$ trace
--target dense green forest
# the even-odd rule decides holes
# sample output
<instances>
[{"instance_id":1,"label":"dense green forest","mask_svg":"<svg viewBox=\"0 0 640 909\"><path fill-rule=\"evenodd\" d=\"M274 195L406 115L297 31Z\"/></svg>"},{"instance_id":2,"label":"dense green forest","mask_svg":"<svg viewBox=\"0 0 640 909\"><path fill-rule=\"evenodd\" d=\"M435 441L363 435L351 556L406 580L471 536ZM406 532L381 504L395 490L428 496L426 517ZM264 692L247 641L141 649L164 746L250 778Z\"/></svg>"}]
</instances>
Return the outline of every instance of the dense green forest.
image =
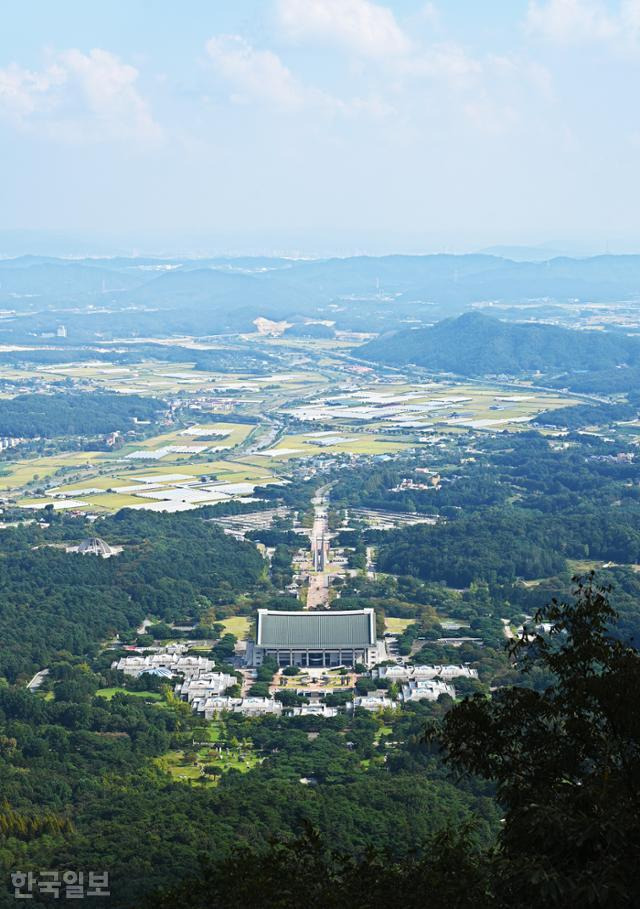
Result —
<instances>
[{"instance_id":1,"label":"dense green forest","mask_svg":"<svg viewBox=\"0 0 640 909\"><path fill-rule=\"evenodd\" d=\"M418 704L392 715L344 714L330 720L224 717L212 727L166 693L160 681L147 698L135 695L136 683L103 666L64 655L51 663L47 699L18 687L0 687L0 858L5 868L109 868L113 906L123 909L188 905L197 909L299 906L301 886L308 905L368 907L382 895L417 909L428 895L435 903L468 907L580 906L630 906L636 905L640 746L637 710L627 696L640 682L640 656L606 633L616 618L604 593L587 581L573 601L544 609L533 621L550 623L555 633L524 638L512 648L512 679L489 698L484 693L458 703ZM229 770L197 784L175 783L163 768L161 756L203 746L215 757L216 749L240 751L247 760L242 770ZM113 684L131 688L108 699L96 693ZM2 892L0 905L15 905L12 892Z\"/></svg>"},{"instance_id":2,"label":"dense green forest","mask_svg":"<svg viewBox=\"0 0 640 909\"><path fill-rule=\"evenodd\" d=\"M575 564L611 563L604 573L615 580L614 601L619 613L620 632L640 645L640 610L636 602L640 589L634 566L640 563L640 467L618 442L605 442L596 437L572 433L559 444L533 432L476 439L470 459L467 439L429 458L429 469L440 477L439 488L409 489L399 487L403 477L422 482L421 458L408 457L364 471L341 472L332 488L332 501L341 507L360 506L436 515L437 521L382 533L358 527L338 535L341 543L356 550L366 543L376 545L378 570L414 581L420 593L412 597L387 589L369 592L390 615L417 615L410 601L439 606L444 614L469 618L467 599L476 606L471 618L489 623L483 633L499 633L499 619L530 613L544 603L544 596L567 593ZM437 591L469 590L460 597ZM343 597L355 586L349 583Z\"/></svg>"},{"instance_id":3,"label":"dense green forest","mask_svg":"<svg viewBox=\"0 0 640 909\"><path fill-rule=\"evenodd\" d=\"M202 349L150 343L138 343L134 345L118 345L110 349L99 346L77 346L77 336L74 343L57 339L57 348L46 347L0 351L0 362L19 366L61 364L94 361L125 365L138 364L143 360L154 360L170 363L193 363L196 369L222 371L239 371L256 372L276 362L275 358L263 351L241 344L223 348ZM93 336L88 334L87 341Z\"/></svg>"},{"instance_id":4,"label":"dense green forest","mask_svg":"<svg viewBox=\"0 0 640 909\"><path fill-rule=\"evenodd\" d=\"M556 388L567 388L578 393L597 393L607 395L626 393L634 398L636 405L638 401L638 389L640 385L640 366L635 365L624 368L615 366L594 369L577 373L565 372L559 375L553 375L546 378L546 383Z\"/></svg>"},{"instance_id":5,"label":"dense green forest","mask_svg":"<svg viewBox=\"0 0 640 909\"><path fill-rule=\"evenodd\" d=\"M208 730L186 707L154 704L122 693L109 700L94 695L101 685L114 682L112 671L93 673L84 664L62 661L51 665L53 701L16 689L0 689L0 786L12 812L5 819L0 811L0 853L6 866L110 868L115 906L139 907L141 895L198 874L201 855L223 859L239 847L266 846L272 836L298 830L304 821L319 827L345 855L382 845L404 854L444 826L463 824L475 816L482 841L487 844L498 828L498 810L492 798L492 785L475 780L459 782L450 779L440 759L419 743L427 720L442 709L417 706L388 722L366 714L319 721L313 718L248 720L230 715L216 729L223 745L245 742L244 751L261 759L249 772L227 771L214 786L174 784L153 760L173 748L191 749L193 740L207 742ZM387 753L386 740L399 743ZM301 778L313 779L313 785L301 785Z\"/></svg>"},{"instance_id":6,"label":"dense green forest","mask_svg":"<svg viewBox=\"0 0 640 909\"><path fill-rule=\"evenodd\" d=\"M47 515L52 525L44 530L34 525L6 530L0 536L0 623L4 631L0 639L0 675L13 681L45 666L63 650L75 655L95 652L102 641L136 627L149 614L167 621L196 622L206 615L212 621L248 608L241 596L261 583L266 569L263 560L253 545L237 541L206 520L193 514L158 514L134 510L124 510L90 528L84 519ZM120 554L107 560L66 552L63 543L75 543L97 531L111 544L124 547Z\"/></svg>"},{"instance_id":7,"label":"dense green forest","mask_svg":"<svg viewBox=\"0 0 640 909\"><path fill-rule=\"evenodd\" d=\"M69 436L105 434L116 430L125 431L135 425L135 419L146 421L155 420L163 408L163 403L155 398L98 391L83 393L66 391L62 393L46 394L21 394L9 399L0 399L0 427L3 435L30 438L36 437L53 438Z\"/></svg>"},{"instance_id":8,"label":"dense green forest","mask_svg":"<svg viewBox=\"0 0 640 909\"><path fill-rule=\"evenodd\" d=\"M230 859L207 862L198 876L148 903L164 909L187 900L194 909L242 909L257 902L266 909L294 909L304 891L306 905L339 909L346 905L360 909L379 904L398 904L414 909L426 905L455 906L467 909L530 909L534 907L634 907L640 898L636 869L640 846L640 715L628 693L640 684L640 654L610 638L605 630L615 618L606 593L589 582L578 587L575 600L564 604L552 602L535 617L551 624L551 635L525 636L511 647L511 654L521 673L518 679L489 698L476 693L430 723L421 741L425 751L439 756L453 773L471 774L494 782L502 814L498 836L489 848L484 845L477 825L443 829L406 855L378 843L377 848L354 862L319 827L309 824L299 838L283 840L266 849L259 846L240 847ZM537 671L548 677L541 691L522 686L524 678Z\"/></svg>"}]
</instances>

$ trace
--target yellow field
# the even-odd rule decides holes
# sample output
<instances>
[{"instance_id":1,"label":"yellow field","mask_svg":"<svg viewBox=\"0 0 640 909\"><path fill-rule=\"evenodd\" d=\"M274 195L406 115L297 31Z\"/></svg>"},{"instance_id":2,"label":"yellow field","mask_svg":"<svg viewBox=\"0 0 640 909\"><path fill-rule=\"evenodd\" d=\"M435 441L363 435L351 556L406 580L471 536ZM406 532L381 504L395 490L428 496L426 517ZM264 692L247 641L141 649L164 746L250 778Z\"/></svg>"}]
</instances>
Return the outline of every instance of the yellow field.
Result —
<instances>
[{"instance_id":1,"label":"yellow field","mask_svg":"<svg viewBox=\"0 0 640 909\"><path fill-rule=\"evenodd\" d=\"M82 496L82 499L88 503L91 508L99 508L111 511L127 507L138 506L144 503L143 499L132 495L113 493L109 493L104 495L96 495Z\"/></svg>"},{"instance_id":2,"label":"yellow field","mask_svg":"<svg viewBox=\"0 0 640 909\"><path fill-rule=\"evenodd\" d=\"M391 634L401 634L407 627L415 622L415 619L407 619L385 616L385 631Z\"/></svg>"},{"instance_id":3,"label":"yellow field","mask_svg":"<svg viewBox=\"0 0 640 909\"><path fill-rule=\"evenodd\" d=\"M101 452L70 452L62 454L28 460L20 460L9 464L9 473L0 477L0 489L12 490L20 488L38 479L49 477L63 467L81 468L85 465L92 466L93 462L100 457Z\"/></svg>"},{"instance_id":4,"label":"yellow field","mask_svg":"<svg viewBox=\"0 0 640 909\"><path fill-rule=\"evenodd\" d=\"M187 434L180 430L157 435L140 442L133 442L117 454L125 454L132 450L155 450L168 446L195 446L200 445L207 448L218 446L225 448L230 448L236 446L245 439L253 428L252 424L215 423L198 424L198 428L212 432L219 430L229 434L215 439L200 440L197 436ZM178 454L167 456L164 460L170 460Z\"/></svg>"},{"instance_id":5,"label":"yellow field","mask_svg":"<svg viewBox=\"0 0 640 909\"><path fill-rule=\"evenodd\" d=\"M401 441L385 436L374 436L364 433L356 434L351 431L345 432L336 429L336 435L346 440L335 445L323 446L319 445L311 434L295 434L283 436L271 449L266 449L271 454L257 453L251 456L251 463L266 463L295 458L303 458L321 454L330 455L334 453L369 454L381 454L400 450L409 447L410 443Z\"/></svg>"}]
</instances>

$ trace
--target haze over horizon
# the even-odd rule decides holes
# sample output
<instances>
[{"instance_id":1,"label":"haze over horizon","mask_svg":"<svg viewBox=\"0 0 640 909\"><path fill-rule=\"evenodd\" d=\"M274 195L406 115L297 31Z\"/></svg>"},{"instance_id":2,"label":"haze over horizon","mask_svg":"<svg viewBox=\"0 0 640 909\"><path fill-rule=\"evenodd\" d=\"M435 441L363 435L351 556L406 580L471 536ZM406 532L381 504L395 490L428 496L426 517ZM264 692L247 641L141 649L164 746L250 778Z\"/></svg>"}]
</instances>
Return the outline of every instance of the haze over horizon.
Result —
<instances>
[{"instance_id":1,"label":"haze over horizon","mask_svg":"<svg viewBox=\"0 0 640 909\"><path fill-rule=\"evenodd\" d=\"M499 3L348 0L246 0L213 8L200 0L189 4L189 14L163 1L151 12L116 0L106 6L26 0L5 23L0 41L0 138L5 175L0 223L0 256L34 253L66 255L134 253L331 255L476 251L508 244L576 255L639 251L637 160L640 131L634 103L640 60L640 1L546 0Z\"/></svg>"}]
</instances>

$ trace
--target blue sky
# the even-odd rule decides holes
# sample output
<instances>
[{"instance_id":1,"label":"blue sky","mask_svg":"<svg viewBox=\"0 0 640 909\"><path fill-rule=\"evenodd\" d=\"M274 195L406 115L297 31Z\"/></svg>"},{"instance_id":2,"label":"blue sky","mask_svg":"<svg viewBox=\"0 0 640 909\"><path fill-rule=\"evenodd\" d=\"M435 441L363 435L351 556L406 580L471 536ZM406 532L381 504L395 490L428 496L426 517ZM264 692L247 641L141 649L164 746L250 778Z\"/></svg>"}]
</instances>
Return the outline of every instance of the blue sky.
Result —
<instances>
[{"instance_id":1,"label":"blue sky","mask_svg":"<svg viewBox=\"0 0 640 909\"><path fill-rule=\"evenodd\" d=\"M134 3L117 0L23 0L5 6L0 39L0 247L3 231L54 231L77 237L118 238L121 249L329 253L464 250L499 244L543 244L579 252L640 250L640 104L640 0L483 0L394 0L255 0Z\"/></svg>"}]
</instances>

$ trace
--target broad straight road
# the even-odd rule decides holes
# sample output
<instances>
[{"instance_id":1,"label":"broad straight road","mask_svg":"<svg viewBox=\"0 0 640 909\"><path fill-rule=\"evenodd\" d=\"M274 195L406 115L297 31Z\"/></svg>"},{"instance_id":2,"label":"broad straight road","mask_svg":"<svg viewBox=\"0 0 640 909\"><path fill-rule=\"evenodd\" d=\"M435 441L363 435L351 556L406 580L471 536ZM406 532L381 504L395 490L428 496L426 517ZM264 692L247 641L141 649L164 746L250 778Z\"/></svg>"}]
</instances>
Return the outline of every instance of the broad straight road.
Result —
<instances>
[{"instance_id":1,"label":"broad straight road","mask_svg":"<svg viewBox=\"0 0 640 909\"><path fill-rule=\"evenodd\" d=\"M330 559L328 520L328 486L319 488L312 502L314 509L314 520L311 532L310 543L310 557L309 582L306 609L328 608L329 602L329 576L328 571Z\"/></svg>"}]
</instances>

